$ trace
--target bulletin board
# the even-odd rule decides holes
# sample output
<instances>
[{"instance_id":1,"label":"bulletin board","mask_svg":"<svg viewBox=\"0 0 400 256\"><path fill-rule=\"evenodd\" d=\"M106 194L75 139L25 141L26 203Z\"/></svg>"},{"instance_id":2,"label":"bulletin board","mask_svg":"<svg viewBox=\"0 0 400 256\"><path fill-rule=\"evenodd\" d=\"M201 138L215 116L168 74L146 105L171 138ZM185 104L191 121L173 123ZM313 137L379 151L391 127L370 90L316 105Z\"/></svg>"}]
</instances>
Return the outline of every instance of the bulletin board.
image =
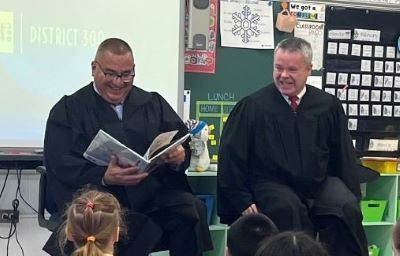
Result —
<instances>
[{"instance_id":1,"label":"bulletin board","mask_svg":"<svg viewBox=\"0 0 400 256\"><path fill-rule=\"evenodd\" d=\"M262 50L239 48L222 47L220 38L218 36L216 48L216 70L215 74L196 73L185 72L185 89L191 90L190 103L190 117L205 121L211 128L210 138L208 142L208 147L210 154L211 162L216 164L217 160L219 141L223 126L231 110L238 100L265 86L273 81L272 74L273 50ZM294 36L290 33L285 33L275 30L275 43L285 38ZM274 20L274 24L276 19L276 14L281 11L280 2L273 2ZM220 35L220 22L218 19L218 35Z\"/></svg>"},{"instance_id":2,"label":"bulletin board","mask_svg":"<svg viewBox=\"0 0 400 256\"><path fill-rule=\"evenodd\" d=\"M337 96L341 101L349 120L348 124L359 156L378 156L397 157L399 153L398 143L400 131L400 53L397 47L398 39L400 35L400 13L384 11L328 6L326 10L326 25L324 51L323 89L327 92Z\"/></svg>"}]
</instances>

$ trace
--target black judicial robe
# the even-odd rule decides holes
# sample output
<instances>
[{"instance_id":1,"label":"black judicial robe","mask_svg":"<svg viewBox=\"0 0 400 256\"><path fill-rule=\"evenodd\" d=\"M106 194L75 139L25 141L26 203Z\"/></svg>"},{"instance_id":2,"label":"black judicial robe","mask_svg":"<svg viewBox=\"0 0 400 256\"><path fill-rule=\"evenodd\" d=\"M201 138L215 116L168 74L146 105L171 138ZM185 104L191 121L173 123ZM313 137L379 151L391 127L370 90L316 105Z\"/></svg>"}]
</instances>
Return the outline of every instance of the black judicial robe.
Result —
<instances>
[{"instance_id":1,"label":"black judicial robe","mask_svg":"<svg viewBox=\"0 0 400 256\"><path fill-rule=\"evenodd\" d=\"M357 198L361 198L360 186L356 172L356 160L353 146L347 127L347 120L341 104L337 98L307 84L306 92L297 109L297 113L293 113L289 105L277 89L275 85L271 84L244 98L233 109L224 127L220 143L218 174L218 212L222 222L229 224L240 215L242 211L252 204L258 201L254 196L257 185L265 181L270 181L288 185L306 197L312 198L318 187L329 175L340 178L343 182Z\"/></svg>"},{"instance_id":2,"label":"black judicial robe","mask_svg":"<svg viewBox=\"0 0 400 256\"><path fill-rule=\"evenodd\" d=\"M101 185L101 181L106 170L105 166L98 166L86 160L82 155L99 130L102 129L135 151L143 155L155 137L160 133L172 130L179 130L177 137L180 137L187 133L187 128L176 113L158 93L151 93L134 86L123 103L123 117L120 121L108 102L95 92L92 83L69 96L64 96L51 110L47 123L44 146L45 158L45 163L48 170L48 193L52 198L56 205L55 211L62 212L76 190L87 184ZM191 191L185 172L190 160L190 149L187 141L183 145L186 152L186 157L185 161L178 170L173 170L167 165L161 166L139 184L135 186L112 186L105 188L117 197L123 206L129 210L145 214L175 207L182 217L198 222L196 231L199 250L206 250L212 248L206 216L193 210L193 198L187 196ZM144 240L157 240L158 234L154 234L150 228Z\"/></svg>"}]
</instances>

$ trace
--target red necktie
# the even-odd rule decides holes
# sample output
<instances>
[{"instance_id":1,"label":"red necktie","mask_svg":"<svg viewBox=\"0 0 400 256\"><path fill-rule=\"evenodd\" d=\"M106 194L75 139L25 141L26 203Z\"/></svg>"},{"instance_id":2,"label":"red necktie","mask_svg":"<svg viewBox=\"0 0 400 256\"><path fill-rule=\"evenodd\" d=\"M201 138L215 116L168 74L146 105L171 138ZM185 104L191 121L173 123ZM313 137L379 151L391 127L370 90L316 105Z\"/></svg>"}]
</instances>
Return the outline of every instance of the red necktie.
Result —
<instances>
[{"instance_id":1,"label":"red necktie","mask_svg":"<svg viewBox=\"0 0 400 256\"><path fill-rule=\"evenodd\" d=\"M298 106L297 99L298 101L298 97L296 96L289 96L290 105L294 113L295 112L296 112Z\"/></svg>"}]
</instances>

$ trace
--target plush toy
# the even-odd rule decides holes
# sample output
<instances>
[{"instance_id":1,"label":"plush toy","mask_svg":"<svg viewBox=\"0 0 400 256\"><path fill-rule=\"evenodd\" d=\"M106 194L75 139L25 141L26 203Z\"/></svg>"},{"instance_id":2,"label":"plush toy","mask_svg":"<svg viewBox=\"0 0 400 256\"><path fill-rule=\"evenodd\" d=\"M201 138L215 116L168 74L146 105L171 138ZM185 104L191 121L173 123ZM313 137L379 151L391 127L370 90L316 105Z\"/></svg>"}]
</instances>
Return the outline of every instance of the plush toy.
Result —
<instances>
[{"instance_id":1,"label":"plush toy","mask_svg":"<svg viewBox=\"0 0 400 256\"><path fill-rule=\"evenodd\" d=\"M209 133L209 129L207 124L203 121L195 120L191 119L186 122L186 127L187 125L190 135L191 133L191 138L190 147L192 152L190 162L189 171L195 171L202 172L207 170L209 166L210 162L209 153L208 149L207 144Z\"/></svg>"}]
</instances>

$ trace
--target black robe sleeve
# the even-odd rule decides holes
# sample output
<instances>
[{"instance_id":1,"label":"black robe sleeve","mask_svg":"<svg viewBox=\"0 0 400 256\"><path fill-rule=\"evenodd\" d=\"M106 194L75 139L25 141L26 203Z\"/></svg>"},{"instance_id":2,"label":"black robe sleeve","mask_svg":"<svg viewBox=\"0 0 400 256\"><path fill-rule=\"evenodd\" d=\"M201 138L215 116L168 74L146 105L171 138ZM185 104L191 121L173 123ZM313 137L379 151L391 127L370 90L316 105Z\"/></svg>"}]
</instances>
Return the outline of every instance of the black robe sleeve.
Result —
<instances>
[{"instance_id":1,"label":"black robe sleeve","mask_svg":"<svg viewBox=\"0 0 400 256\"><path fill-rule=\"evenodd\" d=\"M335 99L333 103L334 107L333 106L332 117L334 122L332 126L332 130L331 143L332 147L330 151L331 153L330 161L329 165L330 173L340 178L358 199L361 199L361 195L360 184L357 172L355 151L352 142L351 136L348 130L347 125L347 118L339 101Z\"/></svg>"},{"instance_id":2,"label":"black robe sleeve","mask_svg":"<svg viewBox=\"0 0 400 256\"><path fill-rule=\"evenodd\" d=\"M103 176L107 167L102 166L98 166L89 162L82 156L92 138L88 137L84 132L80 126L78 117L84 114L83 109L70 101L68 96L64 96L53 108L50 113L47 123L44 143L45 161L46 166L49 172L52 172L57 179L64 184L74 188L78 188L86 184L91 184L100 185Z\"/></svg>"},{"instance_id":3,"label":"black robe sleeve","mask_svg":"<svg viewBox=\"0 0 400 256\"><path fill-rule=\"evenodd\" d=\"M251 155L249 155L253 135L251 126L254 126L254 117L251 113L255 113L254 104L244 99L235 106L230 115L224 127L221 137L219 150L218 173L217 181L218 195L218 211L222 221L224 217L229 218L229 216L237 216L254 202L252 194L249 185L249 176L248 167L251 160Z\"/></svg>"}]
</instances>

